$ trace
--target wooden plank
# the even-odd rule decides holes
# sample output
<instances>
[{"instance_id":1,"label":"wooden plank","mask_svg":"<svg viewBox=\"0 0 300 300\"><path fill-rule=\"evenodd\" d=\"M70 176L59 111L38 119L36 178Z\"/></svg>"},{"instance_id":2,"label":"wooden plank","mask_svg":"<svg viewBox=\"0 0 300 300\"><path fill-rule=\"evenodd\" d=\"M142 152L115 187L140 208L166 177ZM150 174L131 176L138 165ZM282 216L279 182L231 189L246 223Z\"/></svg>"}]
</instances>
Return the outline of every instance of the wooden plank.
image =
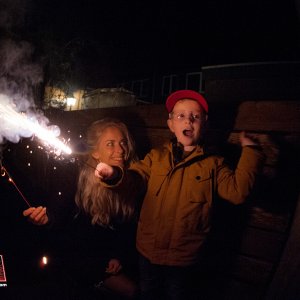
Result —
<instances>
[{"instance_id":1,"label":"wooden plank","mask_svg":"<svg viewBox=\"0 0 300 300\"><path fill-rule=\"evenodd\" d=\"M204 299L212 299L233 300L259 300L263 299L264 292L264 288L260 286L254 284L250 284L246 282L243 282L233 278L224 278L222 283L216 289L216 285L213 286L210 293L208 298L203 298Z\"/></svg>"},{"instance_id":2,"label":"wooden plank","mask_svg":"<svg viewBox=\"0 0 300 300\"><path fill-rule=\"evenodd\" d=\"M300 215L300 193L298 199L298 204L296 208L293 221L288 239L284 250L272 281L269 287L266 299L300 299L300 284L299 286L300 278Z\"/></svg>"},{"instance_id":3,"label":"wooden plank","mask_svg":"<svg viewBox=\"0 0 300 300\"><path fill-rule=\"evenodd\" d=\"M269 167L268 168L272 167L275 168L278 162L280 153L279 145L275 142L274 137L275 136L272 137L268 134L254 132L248 131L248 135L249 134L260 143L266 156L266 158L265 165ZM231 132L228 138L227 142L229 143L236 144L240 144L239 140L240 132Z\"/></svg>"},{"instance_id":4,"label":"wooden plank","mask_svg":"<svg viewBox=\"0 0 300 300\"><path fill-rule=\"evenodd\" d=\"M139 157L140 158L144 158L145 154L149 152L149 150L155 147L159 147L169 140L171 138L171 134L169 130L165 128L149 128L133 127L129 127L130 131L132 134L134 138L136 145L137 153Z\"/></svg>"},{"instance_id":5,"label":"wooden plank","mask_svg":"<svg viewBox=\"0 0 300 300\"><path fill-rule=\"evenodd\" d=\"M269 282L271 274L273 268L273 264L268 262L251 258L241 255L239 255L236 260L230 273L233 277L241 281L261 286L265 285Z\"/></svg>"},{"instance_id":6,"label":"wooden plank","mask_svg":"<svg viewBox=\"0 0 300 300\"><path fill-rule=\"evenodd\" d=\"M251 283L244 282L234 278L228 276L224 277L220 276L220 274L206 274L201 275L204 277L199 278L199 274L196 278L195 276L196 285L193 290L191 290L189 294L193 296L188 299L198 300L205 299L210 300L214 300L218 299L223 300L261 300L264 293L264 287Z\"/></svg>"},{"instance_id":7,"label":"wooden plank","mask_svg":"<svg viewBox=\"0 0 300 300\"><path fill-rule=\"evenodd\" d=\"M278 213L270 212L264 209L265 208L256 207L252 207L250 212L249 217L248 225L262 229L266 230L271 231L279 232L284 234L288 231L290 223L290 221L292 217L291 213L285 212L287 213Z\"/></svg>"},{"instance_id":8,"label":"wooden plank","mask_svg":"<svg viewBox=\"0 0 300 300\"><path fill-rule=\"evenodd\" d=\"M285 242L286 234L282 233L273 232L262 230L248 226L243 233L241 238L240 251L242 254L273 263L277 262L280 257Z\"/></svg>"},{"instance_id":9,"label":"wooden plank","mask_svg":"<svg viewBox=\"0 0 300 300\"><path fill-rule=\"evenodd\" d=\"M262 101L258 102L252 101L247 101L242 103L241 103L238 109L238 113L235 120L234 129L237 130L261 131L265 131L294 132L300 132L300 101Z\"/></svg>"},{"instance_id":10,"label":"wooden plank","mask_svg":"<svg viewBox=\"0 0 300 300\"><path fill-rule=\"evenodd\" d=\"M215 257L210 257L211 261L204 260L207 265L205 265L199 268L199 276L200 274L199 284L204 282L207 289L208 296L215 296L207 299L232 299L231 297L236 294L239 295L244 293L249 296L252 295L249 299L256 299L255 296L263 295L266 286L269 282L272 276L273 264L269 262L251 258L241 255L236 255L232 257L228 257L224 256L224 248L218 250L216 249L213 250ZM236 299L244 299L244 297ZM205 277L202 280L201 276ZM253 291L257 291L254 294Z\"/></svg>"},{"instance_id":11,"label":"wooden plank","mask_svg":"<svg viewBox=\"0 0 300 300\"><path fill-rule=\"evenodd\" d=\"M164 105L139 105L141 106L123 107L119 107L107 108L72 111L68 111L46 110L46 116L50 119L51 123L56 123L61 126L65 125L69 126L79 125L78 123L85 127L89 126L92 122L106 117L117 118L125 122L128 126L135 127L144 127L163 128L167 128L167 124L166 121L168 117L166 109Z\"/></svg>"}]
</instances>

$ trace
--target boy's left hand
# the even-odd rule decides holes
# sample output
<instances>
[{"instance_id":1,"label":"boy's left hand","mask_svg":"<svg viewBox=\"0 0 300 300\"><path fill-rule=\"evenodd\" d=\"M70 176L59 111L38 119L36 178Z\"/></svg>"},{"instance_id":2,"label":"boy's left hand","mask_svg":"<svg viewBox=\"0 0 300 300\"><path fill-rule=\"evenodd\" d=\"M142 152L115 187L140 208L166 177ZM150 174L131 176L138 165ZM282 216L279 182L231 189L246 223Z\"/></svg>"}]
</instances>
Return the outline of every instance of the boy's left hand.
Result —
<instances>
[{"instance_id":1,"label":"boy's left hand","mask_svg":"<svg viewBox=\"0 0 300 300\"><path fill-rule=\"evenodd\" d=\"M242 147L249 146L256 146L260 144L254 139L256 138L249 136L251 135L246 134L245 131L242 131L240 134L240 142Z\"/></svg>"}]
</instances>

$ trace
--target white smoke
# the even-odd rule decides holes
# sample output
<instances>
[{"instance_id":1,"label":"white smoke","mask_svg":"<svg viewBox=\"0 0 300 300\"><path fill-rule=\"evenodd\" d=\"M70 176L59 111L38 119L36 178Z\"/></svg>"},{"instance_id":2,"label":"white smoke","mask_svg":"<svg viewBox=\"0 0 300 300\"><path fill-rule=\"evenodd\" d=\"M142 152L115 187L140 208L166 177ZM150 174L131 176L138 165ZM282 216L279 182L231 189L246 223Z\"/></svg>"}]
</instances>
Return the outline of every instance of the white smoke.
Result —
<instances>
[{"instance_id":1,"label":"white smoke","mask_svg":"<svg viewBox=\"0 0 300 300\"><path fill-rule=\"evenodd\" d=\"M16 143L23 137L31 137L34 133L32 129L37 123L40 127L51 129L57 137L59 134L59 127L48 127L49 120L46 118L41 110L37 109L34 99L36 98L38 88L43 79L43 71L42 66L39 62L35 60L35 48L28 42L20 39L20 36L13 31L22 29L30 1L26 0L0 0L0 33L3 32L5 37L0 40L0 145L8 141Z\"/></svg>"},{"instance_id":2,"label":"white smoke","mask_svg":"<svg viewBox=\"0 0 300 300\"><path fill-rule=\"evenodd\" d=\"M34 101L34 91L42 80L42 69L40 65L32 62L33 50L32 46L26 41L17 42L10 40L1 41L0 48L0 143L2 143L6 140L17 143L21 137L27 137L31 136L27 129L23 129L19 126L12 126L15 121L7 122L7 116L8 110L12 110L17 113L21 113L34 120L38 120L40 124L47 125L49 121L43 114L41 111L37 110ZM13 113L9 116L13 118Z\"/></svg>"},{"instance_id":3,"label":"white smoke","mask_svg":"<svg viewBox=\"0 0 300 300\"><path fill-rule=\"evenodd\" d=\"M22 137L26 138L34 136L41 140L45 146L52 147L56 155L63 152L69 154L73 151L57 138L60 134L60 129L55 125L49 126L49 121L44 115L42 111L37 108L35 101L37 97L39 86L43 79L43 71L42 66L36 59L34 48L29 42L14 38L18 35L12 34L12 30L21 26L20 22L14 23L15 17L18 16L18 21L23 20L25 11L29 2L21 0L0 0L0 34L2 30L7 38L0 39L0 164L1 162L1 147L8 141L15 143L19 142Z\"/></svg>"}]
</instances>

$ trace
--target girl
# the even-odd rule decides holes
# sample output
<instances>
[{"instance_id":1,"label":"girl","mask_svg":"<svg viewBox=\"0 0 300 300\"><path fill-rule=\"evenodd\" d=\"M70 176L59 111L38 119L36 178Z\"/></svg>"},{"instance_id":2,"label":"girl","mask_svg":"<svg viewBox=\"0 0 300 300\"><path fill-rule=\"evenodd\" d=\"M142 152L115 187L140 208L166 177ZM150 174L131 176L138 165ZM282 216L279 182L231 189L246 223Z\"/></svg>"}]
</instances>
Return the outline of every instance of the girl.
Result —
<instances>
[{"instance_id":1,"label":"girl","mask_svg":"<svg viewBox=\"0 0 300 300\"><path fill-rule=\"evenodd\" d=\"M68 255L63 259L68 265L72 279L84 286L94 285L106 288L116 294L129 298L134 298L137 292L136 285L122 270L128 267L132 270L135 266L133 258L135 253L135 237L136 211L135 206L136 200L130 194L130 187L126 188L127 192L120 194L100 184L100 180L95 175L96 166L101 162L117 167L126 168L135 160L135 154L134 143L125 124L116 119L104 119L94 122L89 128L87 134L87 141L88 151L86 157L82 162L75 199L77 210L75 217L67 230L67 241L64 253ZM42 225L50 223L45 207L31 207L23 212L33 224Z\"/></svg>"}]
</instances>

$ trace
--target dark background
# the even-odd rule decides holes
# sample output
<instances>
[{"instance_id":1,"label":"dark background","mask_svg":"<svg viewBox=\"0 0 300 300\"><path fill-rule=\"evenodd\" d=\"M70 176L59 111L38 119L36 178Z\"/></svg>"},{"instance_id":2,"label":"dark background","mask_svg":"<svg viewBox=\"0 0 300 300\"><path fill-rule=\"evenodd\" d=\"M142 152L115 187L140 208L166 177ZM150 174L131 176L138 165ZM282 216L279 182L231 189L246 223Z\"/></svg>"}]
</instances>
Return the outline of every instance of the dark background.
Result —
<instances>
[{"instance_id":1,"label":"dark background","mask_svg":"<svg viewBox=\"0 0 300 300\"><path fill-rule=\"evenodd\" d=\"M87 87L112 87L117 82L150 76L157 73L169 74L184 71L200 71L202 66L251 62L298 61L300 56L298 1L285 0L275 1L257 0L247 1L229 0L189 1L161 1L157 4L153 1L105 1L27 0L0 0L0 24L1 44L4 39L10 39L17 42L28 41L35 50L34 57L47 71L50 65L65 65L73 82L82 88ZM13 289L17 287L17 295L25 295L35 289L38 300L43 288L42 283L49 282L48 273L38 265L40 257L50 249L47 233L41 228L33 226L22 217L22 212L27 206L5 177L1 177L0 196L2 203L0 218L1 237L0 242L0 250L6 265L9 287ZM43 204L44 196L34 184L35 176L28 176L27 170L20 169L20 161L25 160L24 153L13 152L3 160L10 167L13 177L30 200L35 199L34 205ZM4 75L0 65L0 76ZM32 181L27 186L25 181Z\"/></svg>"},{"instance_id":2,"label":"dark background","mask_svg":"<svg viewBox=\"0 0 300 300\"><path fill-rule=\"evenodd\" d=\"M23 38L32 42L41 56L46 54L52 44L67 48L72 57L74 79L79 85L97 87L128 79L142 78L157 73L171 73L183 70L196 71L207 65L270 61L293 61L299 59L299 31L298 0L288 0L270 1L266 0L226 1L217 0L205 1L144 1L48 0L40 1L36 0L26 1L14 0L1 5L9 15L5 26L18 38Z\"/></svg>"}]
</instances>

